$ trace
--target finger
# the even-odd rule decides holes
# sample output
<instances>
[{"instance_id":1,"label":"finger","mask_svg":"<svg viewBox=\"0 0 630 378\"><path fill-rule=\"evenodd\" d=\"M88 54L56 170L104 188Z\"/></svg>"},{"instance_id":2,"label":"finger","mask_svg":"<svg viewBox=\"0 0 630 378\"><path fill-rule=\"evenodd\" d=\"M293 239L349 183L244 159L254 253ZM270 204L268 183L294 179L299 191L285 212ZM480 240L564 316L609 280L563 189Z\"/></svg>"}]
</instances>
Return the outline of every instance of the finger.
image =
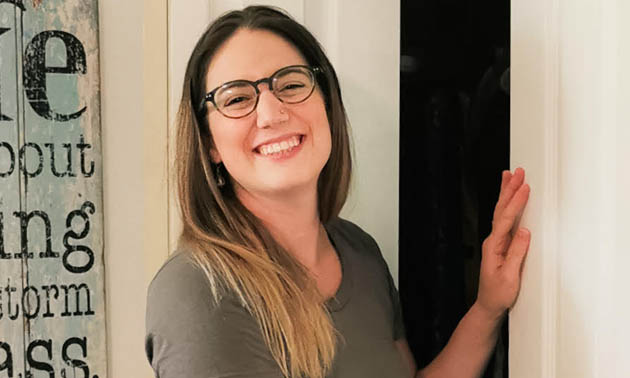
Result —
<instances>
[{"instance_id":1,"label":"finger","mask_svg":"<svg viewBox=\"0 0 630 378\"><path fill-rule=\"evenodd\" d=\"M504 261L507 254L507 250L512 240L511 236L507 235L506 237L500 238L495 237L495 235L491 234L487 238L482 245L482 252L483 256L490 256L491 260L499 263L502 265Z\"/></svg>"},{"instance_id":2,"label":"finger","mask_svg":"<svg viewBox=\"0 0 630 378\"><path fill-rule=\"evenodd\" d=\"M522 212L528 200L530 192L530 188L528 184L523 184L514 195L511 200L495 221L493 222L492 235L497 238L502 238L506 237L514 225L516 219Z\"/></svg>"},{"instance_id":3,"label":"finger","mask_svg":"<svg viewBox=\"0 0 630 378\"><path fill-rule=\"evenodd\" d=\"M502 177L500 191L501 192L504 190L512 176L512 173L508 170L506 170L502 172Z\"/></svg>"},{"instance_id":4,"label":"finger","mask_svg":"<svg viewBox=\"0 0 630 378\"><path fill-rule=\"evenodd\" d=\"M501 190L497 204L495 208L495 213L500 214L500 211L507 205L514 194L522 184L524 181L524 170L521 168L517 168L514 173L515 174L508 173L509 176L506 183L502 186Z\"/></svg>"},{"instance_id":5,"label":"finger","mask_svg":"<svg viewBox=\"0 0 630 378\"><path fill-rule=\"evenodd\" d=\"M508 250L508 254L505 265L506 272L509 276L516 277L519 275L523 264L524 258L528 251L531 239L531 233L525 228L521 228L516 234Z\"/></svg>"},{"instance_id":6,"label":"finger","mask_svg":"<svg viewBox=\"0 0 630 378\"><path fill-rule=\"evenodd\" d=\"M502 185L500 194L496 206L495 205L494 218L499 217L516 192L520 187L524 181L524 170L521 168L517 168L514 173L504 185Z\"/></svg>"},{"instance_id":7,"label":"finger","mask_svg":"<svg viewBox=\"0 0 630 378\"><path fill-rule=\"evenodd\" d=\"M506 192L511 179L513 177L512 173L508 170L502 172L502 179L500 189L499 197L496 204L493 215L493 220L498 215L499 207L504 207L503 203L505 202Z\"/></svg>"}]
</instances>

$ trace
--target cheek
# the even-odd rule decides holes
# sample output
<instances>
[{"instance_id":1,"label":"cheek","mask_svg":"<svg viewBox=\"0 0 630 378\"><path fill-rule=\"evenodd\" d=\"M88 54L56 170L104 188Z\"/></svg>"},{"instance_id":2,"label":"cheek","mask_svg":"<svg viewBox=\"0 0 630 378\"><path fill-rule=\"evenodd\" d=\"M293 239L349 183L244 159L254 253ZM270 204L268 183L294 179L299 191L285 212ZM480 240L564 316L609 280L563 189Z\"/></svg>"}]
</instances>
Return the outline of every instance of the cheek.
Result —
<instances>
[{"instance_id":1,"label":"cheek","mask_svg":"<svg viewBox=\"0 0 630 378\"><path fill-rule=\"evenodd\" d=\"M328 121L326 117L323 117L320 121L317 132L320 142L327 154L330 154L332 139L330 127Z\"/></svg>"},{"instance_id":2,"label":"cheek","mask_svg":"<svg viewBox=\"0 0 630 378\"><path fill-rule=\"evenodd\" d=\"M314 130L313 131L318 143L322 146L323 151L328 155L330 154L332 141L331 130L325 110L318 113L316 118L316 122L313 126Z\"/></svg>"},{"instance_id":3,"label":"cheek","mask_svg":"<svg viewBox=\"0 0 630 378\"><path fill-rule=\"evenodd\" d=\"M323 98L321 93L318 88L312 95L312 101L309 105L309 118L311 121L311 127L313 128L313 132L321 141L330 143L331 137L331 130Z\"/></svg>"},{"instance_id":4,"label":"cheek","mask_svg":"<svg viewBox=\"0 0 630 378\"><path fill-rule=\"evenodd\" d=\"M209 127L213 140L213 151L210 151L214 158L215 153L226 165L242 159L242 154L247 151L245 147L247 145L248 137L247 129L244 125L236 124L234 121L225 119L213 120L211 117L210 122L211 126Z\"/></svg>"}]
</instances>

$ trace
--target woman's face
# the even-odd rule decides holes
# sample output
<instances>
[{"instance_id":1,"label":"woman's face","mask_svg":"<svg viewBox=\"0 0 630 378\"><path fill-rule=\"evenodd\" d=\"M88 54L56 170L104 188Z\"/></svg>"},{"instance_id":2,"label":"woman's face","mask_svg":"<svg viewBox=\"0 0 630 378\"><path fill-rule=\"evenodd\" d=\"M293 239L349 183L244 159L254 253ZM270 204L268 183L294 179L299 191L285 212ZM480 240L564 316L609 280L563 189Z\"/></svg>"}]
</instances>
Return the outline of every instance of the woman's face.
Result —
<instances>
[{"instance_id":1,"label":"woman's face","mask_svg":"<svg viewBox=\"0 0 630 378\"><path fill-rule=\"evenodd\" d=\"M208 119L214 147L209 152L214 163L222 162L233 180L237 194L243 190L255 195L285 195L298 191L316 191L318 177L331 152L331 135L323 98L317 86L311 96L303 102L295 104L282 103L270 90L265 82L258 86L261 94L256 108L250 115L237 119L226 118L208 102ZM211 90L226 82L241 79L253 81L270 76L279 69L287 66L307 64L296 48L284 39L269 31L240 29L218 49L210 63L206 78L206 89Z\"/></svg>"}]
</instances>

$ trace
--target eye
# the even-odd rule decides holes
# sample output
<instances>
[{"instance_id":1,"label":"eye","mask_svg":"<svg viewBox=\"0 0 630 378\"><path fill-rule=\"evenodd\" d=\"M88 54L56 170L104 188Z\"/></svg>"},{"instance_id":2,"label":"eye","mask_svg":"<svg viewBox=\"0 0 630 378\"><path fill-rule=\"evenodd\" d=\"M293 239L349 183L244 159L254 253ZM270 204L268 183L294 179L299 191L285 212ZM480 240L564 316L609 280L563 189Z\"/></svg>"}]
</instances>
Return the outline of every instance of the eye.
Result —
<instances>
[{"instance_id":1,"label":"eye","mask_svg":"<svg viewBox=\"0 0 630 378\"><path fill-rule=\"evenodd\" d=\"M301 81L294 81L290 82L284 83L275 91L276 95L280 97L288 100L293 99L300 96L305 93L308 89L307 85Z\"/></svg>"},{"instance_id":2,"label":"eye","mask_svg":"<svg viewBox=\"0 0 630 378\"><path fill-rule=\"evenodd\" d=\"M224 103L224 107L227 107L240 104L251 100L252 99L246 96L236 96L226 100Z\"/></svg>"},{"instance_id":3,"label":"eye","mask_svg":"<svg viewBox=\"0 0 630 378\"><path fill-rule=\"evenodd\" d=\"M288 91L301 89L305 87L305 84L304 84L300 82L295 82L293 83L288 83L282 86L283 87L279 89L280 92L284 91Z\"/></svg>"},{"instance_id":4,"label":"eye","mask_svg":"<svg viewBox=\"0 0 630 378\"><path fill-rule=\"evenodd\" d=\"M255 89L247 83L238 82L223 86L216 95L216 103L222 108L239 109L250 106L255 102L256 96Z\"/></svg>"}]
</instances>

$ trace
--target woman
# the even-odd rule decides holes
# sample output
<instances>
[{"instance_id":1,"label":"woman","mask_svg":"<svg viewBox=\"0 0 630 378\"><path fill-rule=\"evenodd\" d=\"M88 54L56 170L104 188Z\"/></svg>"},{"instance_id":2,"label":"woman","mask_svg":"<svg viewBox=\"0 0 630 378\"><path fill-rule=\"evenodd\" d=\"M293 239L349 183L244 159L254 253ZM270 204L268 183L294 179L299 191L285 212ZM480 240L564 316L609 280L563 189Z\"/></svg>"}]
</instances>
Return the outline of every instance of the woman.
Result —
<instances>
[{"instance_id":1,"label":"woman","mask_svg":"<svg viewBox=\"0 0 630 378\"><path fill-rule=\"evenodd\" d=\"M183 377L340 377L478 377L492 349L502 317L515 300L520 284L519 271L530 240L525 230L512 240L509 233L529 194L522 169L504 173L501 194L496 210L493 232L485 242L478 300L456 329L447 347L431 364L418 372L405 340L398 295L386 265L374 240L356 225L337 218L348 193L351 162L347 121L335 72L316 40L305 28L278 10L258 6L228 13L214 22L199 40L188 63L178 118L176 171L183 226L178 251L168 259L151 284L148 297L146 351L153 368L160 378Z\"/></svg>"}]
</instances>

